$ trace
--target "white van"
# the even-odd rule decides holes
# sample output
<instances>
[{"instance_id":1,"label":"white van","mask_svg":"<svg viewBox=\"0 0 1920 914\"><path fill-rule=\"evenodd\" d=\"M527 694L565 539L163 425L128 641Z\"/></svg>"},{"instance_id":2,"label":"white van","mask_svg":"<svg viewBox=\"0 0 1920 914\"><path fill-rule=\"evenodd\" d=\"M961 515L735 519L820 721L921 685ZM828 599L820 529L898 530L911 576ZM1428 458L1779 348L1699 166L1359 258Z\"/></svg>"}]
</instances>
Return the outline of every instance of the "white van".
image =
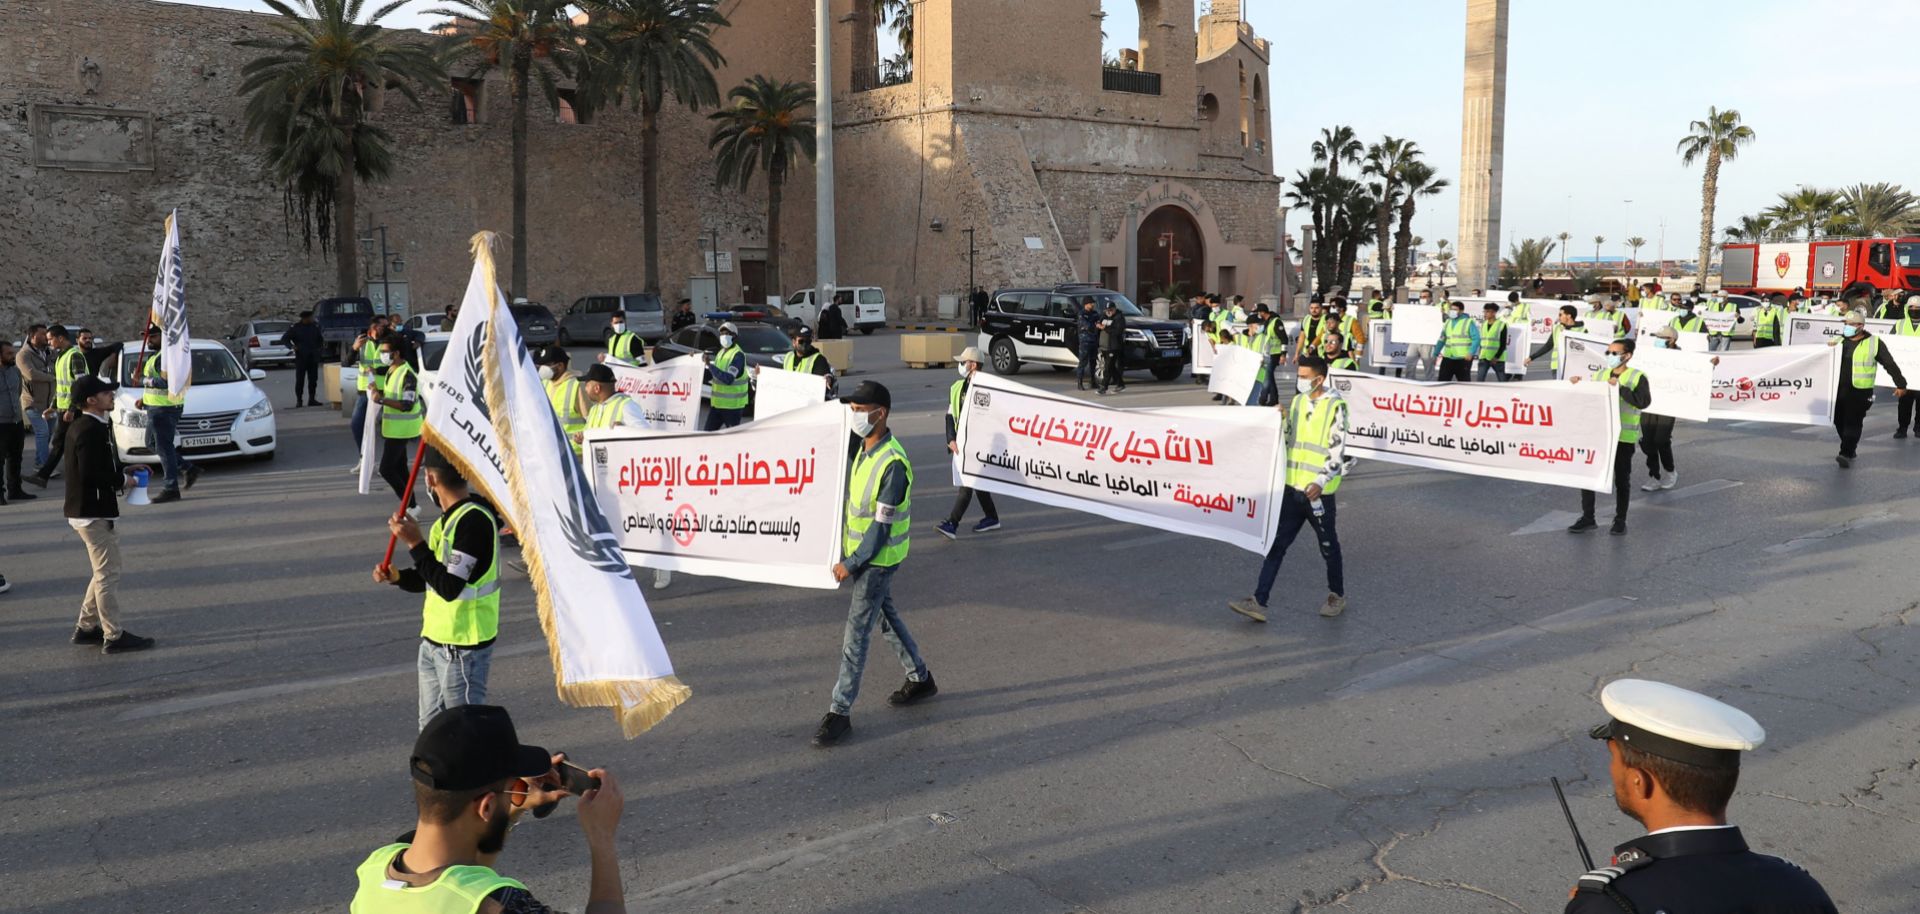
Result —
<instances>
[{"instance_id":1,"label":"white van","mask_svg":"<svg viewBox=\"0 0 1920 914\"><path fill-rule=\"evenodd\" d=\"M887 307L883 289L867 285L836 288L834 300L839 305L842 319L852 328L866 335L887 325ZM805 289L794 293L785 301L784 309L789 316L803 321L811 326L818 326L819 310L815 303L815 289Z\"/></svg>"}]
</instances>

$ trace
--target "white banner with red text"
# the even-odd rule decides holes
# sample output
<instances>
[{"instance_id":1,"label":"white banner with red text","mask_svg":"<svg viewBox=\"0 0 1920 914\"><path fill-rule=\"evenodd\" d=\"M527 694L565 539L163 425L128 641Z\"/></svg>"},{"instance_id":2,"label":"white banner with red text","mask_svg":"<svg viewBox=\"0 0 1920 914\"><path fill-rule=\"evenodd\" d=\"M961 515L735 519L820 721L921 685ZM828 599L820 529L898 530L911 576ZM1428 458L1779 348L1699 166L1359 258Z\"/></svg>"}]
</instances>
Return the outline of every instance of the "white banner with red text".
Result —
<instances>
[{"instance_id":1,"label":"white banner with red text","mask_svg":"<svg viewBox=\"0 0 1920 914\"><path fill-rule=\"evenodd\" d=\"M1785 344L1789 346L1822 343L1845 336L1845 318L1840 316L1813 314L1790 314L1787 318L1787 330ZM1871 334L1892 335L1896 322L1891 320L1867 319L1864 324Z\"/></svg>"},{"instance_id":2,"label":"white banner with red text","mask_svg":"<svg viewBox=\"0 0 1920 914\"><path fill-rule=\"evenodd\" d=\"M1628 364L1646 374L1652 400L1644 412L1705 423L1709 419L1714 376L1713 354L1657 348L1649 343L1638 345ZM1562 364L1565 377L1589 378L1606 368L1606 355L1611 342L1582 334L1564 333L1562 337Z\"/></svg>"},{"instance_id":3,"label":"white banner with red text","mask_svg":"<svg viewBox=\"0 0 1920 914\"><path fill-rule=\"evenodd\" d=\"M828 379L824 376L764 366L754 373L754 419L761 421L789 412L826 402Z\"/></svg>"},{"instance_id":4,"label":"white banner with red text","mask_svg":"<svg viewBox=\"0 0 1920 914\"><path fill-rule=\"evenodd\" d=\"M705 367L697 358L681 357L649 366L637 366L613 358L606 362L615 375L617 391L630 397L640 406L651 426L670 431L695 431L700 429L701 386L705 376Z\"/></svg>"},{"instance_id":5,"label":"white banner with red text","mask_svg":"<svg viewBox=\"0 0 1920 914\"><path fill-rule=\"evenodd\" d=\"M1612 488L1611 464L1620 428L1614 389L1610 385L1551 381L1486 384L1459 382L1430 383L1336 370L1332 385L1349 404L1350 430L1346 442L1348 456L1461 473L1607 492Z\"/></svg>"},{"instance_id":6,"label":"white banner with red text","mask_svg":"<svg viewBox=\"0 0 1920 914\"><path fill-rule=\"evenodd\" d=\"M956 444L962 484L995 495L1007 495L1134 524L1220 541L1260 554L1267 552L1277 523L1277 499L1284 486L1285 456L1282 413L1272 409L1223 410L1215 408L1112 409L982 373L971 387Z\"/></svg>"},{"instance_id":7,"label":"white banner with red text","mask_svg":"<svg viewBox=\"0 0 1920 914\"><path fill-rule=\"evenodd\" d=\"M634 565L762 583L830 589L837 586L830 569L840 560L849 411L838 403L823 403L713 433L642 429L590 430L583 455L593 494L614 528L619 548Z\"/></svg>"},{"instance_id":8,"label":"white banner with red text","mask_svg":"<svg viewBox=\"0 0 1920 914\"><path fill-rule=\"evenodd\" d=\"M1709 418L1811 425L1823 425L1831 422L1839 375L1838 347L1817 344L1719 352L1714 374Z\"/></svg>"}]
</instances>

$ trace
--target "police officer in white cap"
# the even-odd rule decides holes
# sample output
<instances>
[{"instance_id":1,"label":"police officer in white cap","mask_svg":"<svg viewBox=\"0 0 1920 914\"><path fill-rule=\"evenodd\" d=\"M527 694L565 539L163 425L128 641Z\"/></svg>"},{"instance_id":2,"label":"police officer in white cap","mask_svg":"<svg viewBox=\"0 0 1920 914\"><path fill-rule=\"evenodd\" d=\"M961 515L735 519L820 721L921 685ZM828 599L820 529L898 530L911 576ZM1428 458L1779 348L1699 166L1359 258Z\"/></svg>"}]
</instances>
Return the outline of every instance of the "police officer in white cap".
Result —
<instances>
[{"instance_id":1,"label":"police officer in white cap","mask_svg":"<svg viewBox=\"0 0 1920 914\"><path fill-rule=\"evenodd\" d=\"M1834 914L1838 909L1812 875L1786 860L1751 852L1739 829L1727 823L1726 810L1738 781L1740 752L1758 747L1765 738L1764 729L1748 714L1704 695L1662 683L1624 678L1606 685L1600 698L1611 719L1591 730L1590 736L1608 741L1610 775L1618 808L1648 828L1648 834L1616 847L1611 864L1580 877L1565 914L1684 912L1691 914L1735 914L1764 911L1774 914Z\"/></svg>"}]
</instances>

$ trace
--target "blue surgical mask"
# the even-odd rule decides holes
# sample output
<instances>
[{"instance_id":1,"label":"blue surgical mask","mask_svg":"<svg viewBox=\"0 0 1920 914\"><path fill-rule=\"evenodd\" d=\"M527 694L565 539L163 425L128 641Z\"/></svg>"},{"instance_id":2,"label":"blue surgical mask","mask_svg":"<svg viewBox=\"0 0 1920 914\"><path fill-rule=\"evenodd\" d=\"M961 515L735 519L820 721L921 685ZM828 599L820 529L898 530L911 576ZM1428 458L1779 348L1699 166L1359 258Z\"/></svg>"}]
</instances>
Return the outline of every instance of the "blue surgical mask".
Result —
<instances>
[{"instance_id":1,"label":"blue surgical mask","mask_svg":"<svg viewBox=\"0 0 1920 914\"><path fill-rule=\"evenodd\" d=\"M1609 369L1617 369L1623 364L1623 357L1618 354L1609 353L1606 357L1606 364Z\"/></svg>"}]
</instances>

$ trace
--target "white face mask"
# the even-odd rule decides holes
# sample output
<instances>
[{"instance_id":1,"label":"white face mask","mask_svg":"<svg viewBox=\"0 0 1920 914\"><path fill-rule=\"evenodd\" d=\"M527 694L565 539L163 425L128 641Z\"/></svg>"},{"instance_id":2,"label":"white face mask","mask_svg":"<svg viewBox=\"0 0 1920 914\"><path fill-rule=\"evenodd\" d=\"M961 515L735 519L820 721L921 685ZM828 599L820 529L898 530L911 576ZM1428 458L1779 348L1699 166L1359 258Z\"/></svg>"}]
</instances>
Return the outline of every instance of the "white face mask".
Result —
<instances>
[{"instance_id":1,"label":"white face mask","mask_svg":"<svg viewBox=\"0 0 1920 914\"><path fill-rule=\"evenodd\" d=\"M721 347L724 348L731 347L733 344L735 339L733 335L722 334L719 338Z\"/></svg>"},{"instance_id":2,"label":"white face mask","mask_svg":"<svg viewBox=\"0 0 1920 914\"><path fill-rule=\"evenodd\" d=\"M851 413L852 429L854 433L863 438L871 434L874 428L873 418L870 412L850 409Z\"/></svg>"},{"instance_id":3,"label":"white face mask","mask_svg":"<svg viewBox=\"0 0 1920 914\"><path fill-rule=\"evenodd\" d=\"M554 379L554 368L551 365L539 367L539 376L544 381L550 381Z\"/></svg>"},{"instance_id":4,"label":"white face mask","mask_svg":"<svg viewBox=\"0 0 1920 914\"><path fill-rule=\"evenodd\" d=\"M1310 393L1318 386L1315 380L1304 378L1299 378L1296 382L1296 388L1299 393L1304 394Z\"/></svg>"},{"instance_id":5,"label":"white face mask","mask_svg":"<svg viewBox=\"0 0 1920 914\"><path fill-rule=\"evenodd\" d=\"M970 376L970 367L968 363L962 363L956 367L960 377L965 378Z\"/></svg>"},{"instance_id":6,"label":"white face mask","mask_svg":"<svg viewBox=\"0 0 1920 914\"><path fill-rule=\"evenodd\" d=\"M390 352L382 352L380 355L380 362L384 365L392 365L394 362L394 355Z\"/></svg>"},{"instance_id":7,"label":"white face mask","mask_svg":"<svg viewBox=\"0 0 1920 914\"><path fill-rule=\"evenodd\" d=\"M622 322L614 322L611 326L613 333L619 333L624 332L626 325Z\"/></svg>"}]
</instances>

